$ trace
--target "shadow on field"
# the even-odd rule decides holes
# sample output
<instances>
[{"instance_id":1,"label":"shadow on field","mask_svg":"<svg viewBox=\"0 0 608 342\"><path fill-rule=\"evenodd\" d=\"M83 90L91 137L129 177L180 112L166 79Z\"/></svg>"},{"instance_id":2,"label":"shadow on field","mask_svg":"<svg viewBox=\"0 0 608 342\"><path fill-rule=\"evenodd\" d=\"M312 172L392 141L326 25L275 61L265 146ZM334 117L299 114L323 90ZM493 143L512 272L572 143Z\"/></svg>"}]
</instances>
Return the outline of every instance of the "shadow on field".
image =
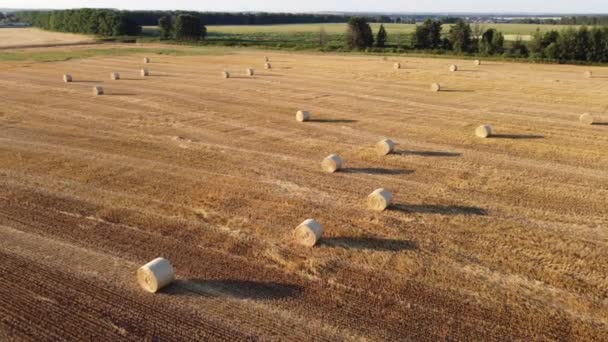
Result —
<instances>
[{"instance_id":1,"label":"shadow on field","mask_svg":"<svg viewBox=\"0 0 608 342\"><path fill-rule=\"evenodd\" d=\"M416 156L435 157L458 157L463 155L460 153L454 152L432 151L407 151L403 150L405 151L400 151L394 152L394 154L399 155L412 155Z\"/></svg>"},{"instance_id":2,"label":"shadow on field","mask_svg":"<svg viewBox=\"0 0 608 342\"><path fill-rule=\"evenodd\" d=\"M417 243L407 240L385 239L365 237L357 237L353 238L345 237L334 237L330 238L324 238L318 243L322 246L333 247L340 247L350 249L381 251L391 251L395 252L407 250L417 250L418 248Z\"/></svg>"},{"instance_id":3,"label":"shadow on field","mask_svg":"<svg viewBox=\"0 0 608 342\"><path fill-rule=\"evenodd\" d=\"M486 209L476 207L448 205L449 206L437 205L417 205L395 204L397 205L392 205L387 209L391 210L400 211L406 213L419 213L430 214L453 215L472 215L485 216L489 214Z\"/></svg>"},{"instance_id":4,"label":"shadow on field","mask_svg":"<svg viewBox=\"0 0 608 342\"><path fill-rule=\"evenodd\" d=\"M608 126L608 122L595 122L591 125L605 126Z\"/></svg>"},{"instance_id":5,"label":"shadow on field","mask_svg":"<svg viewBox=\"0 0 608 342\"><path fill-rule=\"evenodd\" d=\"M264 77L284 77L284 75L280 74L275 74L261 73L257 73L254 75Z\"/></svg>"},{"instance_id":6,"label":"shadow on field","mask_svg":"<svg viewBox=\"0 0 608 342\"><path fill-rule=\"evenodd\" d=\"M340 171L345 173L362 174L386 175L402 175L411 174L415 172L413 170L403 169L397 169L375 168L345 168Z\"/></svg>"},{"instance_id":7,"label":"shadow on field","mask_svg":"<svg viewBox=\"0 0 608 342\"><path fill-rule=\"evenodd\" d=\"M140 78L121 78L121 80L130 81L143 81L146 79Z\"/></svg>"},{"instance_id":8,"label":"shadow on field","mask_svg":"<svg viewBox=\"0 0 608 342\"><path fill-rule=\"evenodd\" d=\"M358 122L358 120L344 119L310 119L307 121L311 122L326 123L354 123Z\"/></svg>"},{"instance_id":9,"label":"shadow on field","mask_svg":"<svg viewBox=\"0 0 608 342\"><path fill-rule=\"evenodd\" d=\"M239 280L219 280L197 279L189 279L187 280L177 280L163 292L170 295L175 295L197 297L195 296L212 297L221 297L225 296L242 299L269 300L294 297L298 295L302 292L302 288L297 285L274 282Z\"/></svg>"},{"instance_id":10,"label":"shadow on field","mask_svg":"<svg viewBox=\"0 0 608 342\"><path fill-rule=\"evenodd\" d=\"M451 89L443 89L439 91L442 92L467 92L472 93L476 91L472 90L467 90Z\"/></svg>"},{"instance_id":11,"label":"shadow on field","mask_svg":"<svg viewBox=\"0 0 608 342\"><path fill-rule=\"evenodd\" d=\"M84 80L73 80L72 83L105 83L102 81L85 80Z\"/></svg>"},{"instance_id":12,"label":"shadow on field","mask_svg":"<svg viewBox=\"0 0 608 342\"><path fill-rule=\"evenodd\" d=\"M109 96L135 96L138 94L130 93L105 93L102 95Z\"/></svg>"},{"instance_id":13,"label":"shadow on field","mask_svg":"<svg viewBox=\"0 0 608 342\"><path fill-rule=\"evenodd\" d=\"M254 80L255 78L255 76L251 77L253 76L240 76L230 75L230 78L233 79L249 79Z\"/></svg>"},{"instance_id":14,"label":"shadow on field","mask_svg":"<svg viewBox=\"0 0 608 342\"><path fill-rule=\"evenodd\" d=\"M469 72L476 73L485 72L484 70L480 70L468 69L464 70L466 69L459 69L458 72Z\"/></svg>"},{"instance_id":15,"label":"shadow on field","mask_svg":"<svg viewBox=\"0 0 608 342\"><path fill-rule=\"evenodd\" d=\"M493 134L488 137L488 138L499 139L516 139L514 140L521 139L542 139L545 137L541 135L531 135L511 134Z\"/></svg>"}]
</instances>

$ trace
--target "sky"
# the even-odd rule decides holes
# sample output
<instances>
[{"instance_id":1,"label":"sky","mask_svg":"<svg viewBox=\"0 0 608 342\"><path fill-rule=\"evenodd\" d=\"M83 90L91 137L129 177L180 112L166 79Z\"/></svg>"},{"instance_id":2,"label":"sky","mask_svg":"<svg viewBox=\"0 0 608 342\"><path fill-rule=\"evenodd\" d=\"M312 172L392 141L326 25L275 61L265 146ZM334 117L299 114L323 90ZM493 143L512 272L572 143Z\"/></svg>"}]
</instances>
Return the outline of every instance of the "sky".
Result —
<instances>
[{"instance_id":1,"label":"sky","mask_svg":"<svg viewBox=\"0 0 608 342\"><path fill-rule=\"evenodd\" d=\"M305 0L232 0L212 1L190 0L148 0L144 1L106 0L0 0L0 8L80 8L85 7L131 9L159 9L211 11L248 11L293 12L342 11L355 12L427 12L454 13L458 12L491 13L586 13L594 14L608 13L608 0L602 0L487 0L483 1L463 0L430 0L425 1L389 0Z\"/></svg>"}]
</instances>

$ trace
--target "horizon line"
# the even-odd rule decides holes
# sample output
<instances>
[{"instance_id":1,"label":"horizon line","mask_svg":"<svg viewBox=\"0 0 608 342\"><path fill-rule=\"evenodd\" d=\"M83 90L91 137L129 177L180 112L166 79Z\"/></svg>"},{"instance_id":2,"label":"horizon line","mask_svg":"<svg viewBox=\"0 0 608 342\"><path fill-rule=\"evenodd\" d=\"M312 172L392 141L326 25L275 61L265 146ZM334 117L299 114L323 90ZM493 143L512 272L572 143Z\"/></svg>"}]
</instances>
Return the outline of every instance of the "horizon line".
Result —
<instances>
[{"instance_id":1,"label":"horizon line","mask_svg":"<svg viewBox=\"0 0 608 342\"><path fill-rule=\"evenodd\" d=\"M85 6L85 7L44 8L33 7L17 8L0 8L0 10L20 11L21 10L37 10L42 11L80 9L88 8L97 9L106 9L124 11L186 11L206 13L274 13L279 14L283 13L300 14L332 14L336 15L345 14L363 14L386 15L478 15L523 15L538 16L542 15L547 16L563 16L567 15L578 16L608 16L608 13L570 12L496 12L486 11L482 12L454 11L422 11L418 12L382 11L343 11L329 10L307 11L283 11L261 10L248 11L248 10L239 11L231 10L217 10L209 11L190 9L127 9L104 7Z\"/></svg>"}]
</instances>

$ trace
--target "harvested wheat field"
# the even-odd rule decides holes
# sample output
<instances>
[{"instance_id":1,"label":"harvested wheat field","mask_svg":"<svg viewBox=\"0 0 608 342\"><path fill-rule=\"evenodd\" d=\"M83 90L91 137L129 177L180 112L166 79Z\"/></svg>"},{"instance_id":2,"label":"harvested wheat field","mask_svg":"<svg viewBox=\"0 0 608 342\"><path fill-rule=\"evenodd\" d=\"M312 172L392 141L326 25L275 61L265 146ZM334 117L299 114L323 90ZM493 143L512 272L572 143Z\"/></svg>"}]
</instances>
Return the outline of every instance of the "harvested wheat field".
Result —
<instances>
[{"instance_id":1,"label":"harvested wheat field","mask_svg":"<svg viewBox=\"0 0 608 342\"><path fill-rule=\"evenodd\" d=\"M476 67L471 61L342 55L324 55L271 52L272 69L263 70L265 51L238 49L227 54L185 55L131 54L42 63L0 62L0 275L0 339L55 340L61 339L262 340L369 340L608 341L608 78L581 78L585 69L575 66L512 64L487 61ZM172 262L176 280L154 295L137 286L137 269L160 256ZM323 225L323 237L312 248L294 242L294 229L308 218ZM367 208L367 196L378 187L392 191L392 205L380 213ZM321 159L337 153L347 162L339 173L323 173ZM390 155L378 155L373 145L389 136L397 145ZM493 127L493 135L484 140L475 136L476 127L487 124ZM314 113L309 122L296 122L293 114L304 107ZM139 75L143 56L150 56L151 77ZM581 113L593 113L597 123L588 126L579 122ZM103 85L105 94L93 97L92 86ZM238 70L228 79L219 78L221 70ZM442 92L429 91L432 81L442 84ZM450 64L464 65L457 74L448 71ZM252 66L260 69L251 78L244 71ZM62 74L72 74L75 82L63 83ZM121 72L119 82L108 79L111 72ZM608 74L603 68L593 68L596 75ZM390 68L401 61L403 69Z\"/></svg>"},{"instance_id":2,"label":"harvested wheat field","mask_svg":"<svg viewBox=\"0 0 608 342\"><path fill-rule=\"evenodd\" d=\"M79 34L53 32L35 28L0 28L0 49L21 47L38 46L67 45L80 43L93 42L93 37Z\"/></svg>"}]
</instances>

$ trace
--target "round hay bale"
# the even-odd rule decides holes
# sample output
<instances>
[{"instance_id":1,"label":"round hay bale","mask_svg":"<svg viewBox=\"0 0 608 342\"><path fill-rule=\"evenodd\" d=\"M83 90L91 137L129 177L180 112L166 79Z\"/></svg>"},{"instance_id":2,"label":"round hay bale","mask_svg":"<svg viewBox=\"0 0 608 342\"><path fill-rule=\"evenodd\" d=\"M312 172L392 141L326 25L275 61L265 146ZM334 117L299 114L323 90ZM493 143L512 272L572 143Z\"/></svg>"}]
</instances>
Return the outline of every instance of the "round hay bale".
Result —
<instances>
[{"instance_id":1,"label":"round hay bale","mask_svg":"<svg viewBox=\"0 0 608 342\"><path fill-rule=\"evenodd\" d=\"M63 80L65 83L72 82L73 80L71 75L69 74L64 74L63 76Z\"/></svg>"},{"instance_id":2,"label":"round hay bale","mask_svg":"<svg viewBox=\"0 0 608 342\"><path fill-rule=\"evenodd\" d=\"M268 56L265 56L264 59L267 64L269 61L270 61Z\"/></svg>"},{"instance_id":3,"label":"round hay bale","mask_svg":"<svg viewBox=\"0 0 608 342\"><path fill-rule=\"evenodd\" d=\"M175 275L174 270L171 264L167 259L161 258L156 258L138 269L137 272L137 280L140 286L147 292L154 293L173 282L175 279Z\"/></svg>"},{"instance_id":4,"label":"round hay bale","mask_svg":"<svg viewBox=\"0 0 608 342\"><path fill-rule=\"evenodd\" d=\"M588 125L592 125L594 122L594 118L591 114L587 113L583 113L579 118L579 121L584 124Z\"/></svg>"},{"instance_id":5,"label":"round hay bale","mask_svg":"<svg viewBox=\"0 0 608 342\"><path fill-rule=\"evenodd\" d=\"M584 74L585 77L588 78L592 78L593 76L593 75L592 71L586 71Z\"/></svg>"},{"instance_id":6,"label":"round hay bale","mask_svg":"<svg viewBox=\"0 0 608 342\"><path fill-rule=\"evenodd\" d=\"M380 141L375 145L375 148L379 155L387 155L393 152L395 148L395 144L392 140L388 139L384 139Z\"/></svg>"},{"instance_id":7,"label":"round hay bale","mask_svg":"<svg viewBox=\"0 0 608 342\"><path fill-rule=\"evenodd\" d=\"M148 57L144 57L143 62L145 64L146 64L150 63L150 59Z\"/></svg>"},{"instance_id":8,"label":"round hay bale","mask_svg":"<svg viewBox=\"0 0 608 342\"><path fill-rule=\"evenodd\" d=\"M394 63L394 69L401 69L401 64L399 63Z\"/></svg>"},{"instance_id":9,"label":"round hay bale","mask_svg":"<svg viewBox=\"0 0 608 342\"><path fill-rule=\"evenodd\" d=\"M338 171L342 168L343 162L342 158L338 155L337 154L333 154L323 159L323 160L321 164L322 168L325 172L332 173Z\"/></svg>"},{"instance_id":10,"label":"round hay bale","mask_svg":"<svg viewBox=\"0 0 608 342\"><path fill-rule=\"evenodd\" d=\"M380 188L375 190L368 196L367 201L368 208L375 211L382 211L386 209L390 205L392 201L392 193L384 188Z\"/></svg>"},{"instance_id":11,"label":"round hay bale","mask_svg":"<svg viewBox=\"0 0 608 342\"><path fill-rule=\"evenodd\" d=\"M141 75L142 77L146 77L149 76L149 70L145 68L141 69Z\"/></svg>"},{"instance_id":12,"label":"round hay bale","mask_svg":"<svg viewBox=\"0 0 608 342\"><path fill-rule=\"evenodd\" d=\"M223 71L222 73L222 77L226 79L230 78L230 73L227 71Z\"/></svg>"},{"instance_id":13,"label":"round hay bale","mask_svg":"<svg viewBox=\"0 0 608 342\"><path fill-rule=\"evenodd\" d=\"M441 87L439 83L435 83L431 84L431 90L435 92L437 92L441 91Z\"/></svg>"},{"instance_id":14,"label":"round hay bale","mask_svg":"<svg viewBox=\"0 0 608 342\"><path fill-rule=\"evenodd\" d=\"M481 61L479 60L475 60L474 63L474 65L479 66L481 65Z\"/></svg>"},{"instance_id":15,"label":"round hay bale","mask_svg":"<svg viewBox=\"0 0 608 342\"><path fill-rule=\"evenodd\" d=\"M451 65L449 69L451 72L455 72L458 71L458 66L454 64L452 65Z\"/></svg>"},{"instance_id":16,"label":"round hay bale","mask_svg":"<svg viewBox=\"0 0 608 342\"><path fill-rule=\"evenodd\" d=\"M267 62L266 64L265 62L265 69L271 69L272 68L271 64Z\"/></svg>"},{"instance_id":17,"label":"round hay bale","mask_svg":"<svg viewBox=\"0 0 608 342\"><path fill-rule=\"evenodd\" d=\"M294 231L293 235L296 242L300 245L307 247L313 247L321 238L323 234L323 228L321 224L317 221L313 219L307 219L298 226Z\"/></svg>"},{"instance_id":18,"label":"round hay bale","mask_svg":"<svg viewBox=\"0 0 608 342\"><path fill-rule=\"evenodd\" d=\"M310 121L310 114L308 111L299 110L296 114L296 120L300 122Z\"/></svg>"},{"instance_id":19,"label":"round hay bale","mask_svg":"<svg viewBox=\"0 0 608 342\"><path fill-rule=\"evenodd\" d=\"M114 73L111 73L111 79L114 80L119 80L120 78L120 74L116 72L112 72Z\"/></svg>"},{"instance_id":20,"label":"round hay bale","mask_svg":"<svg viewBox=\"0 0 608 342\"><path fill-rule=\"evenodd\" d=\"M478 127L477 127L475 131L475 135L481 138L486 138L492 135L492 127L489 125L483 125Z\"/></svg>"},{"instance_id":21,"label":"round hay bale","mask_svg":"<svg viewBox=\"0 0 608 342\"><path fill-rule=\"evenodd\" d=\"M254 76L255 72L254 70L255 69L250 68L246 69L246 74L249 76Z\"/></svg>"},{"instance_id":22,"label":"round hay bale","mask_svg":"<svg viewBox=\"0 0 608 342\"><path fill-rule=\"evenodd\" d=\"M93 88L93 94L96 95L103 95L104 93L104 89L103 87L98 85Z\"/></svg>"}]
</instances>

